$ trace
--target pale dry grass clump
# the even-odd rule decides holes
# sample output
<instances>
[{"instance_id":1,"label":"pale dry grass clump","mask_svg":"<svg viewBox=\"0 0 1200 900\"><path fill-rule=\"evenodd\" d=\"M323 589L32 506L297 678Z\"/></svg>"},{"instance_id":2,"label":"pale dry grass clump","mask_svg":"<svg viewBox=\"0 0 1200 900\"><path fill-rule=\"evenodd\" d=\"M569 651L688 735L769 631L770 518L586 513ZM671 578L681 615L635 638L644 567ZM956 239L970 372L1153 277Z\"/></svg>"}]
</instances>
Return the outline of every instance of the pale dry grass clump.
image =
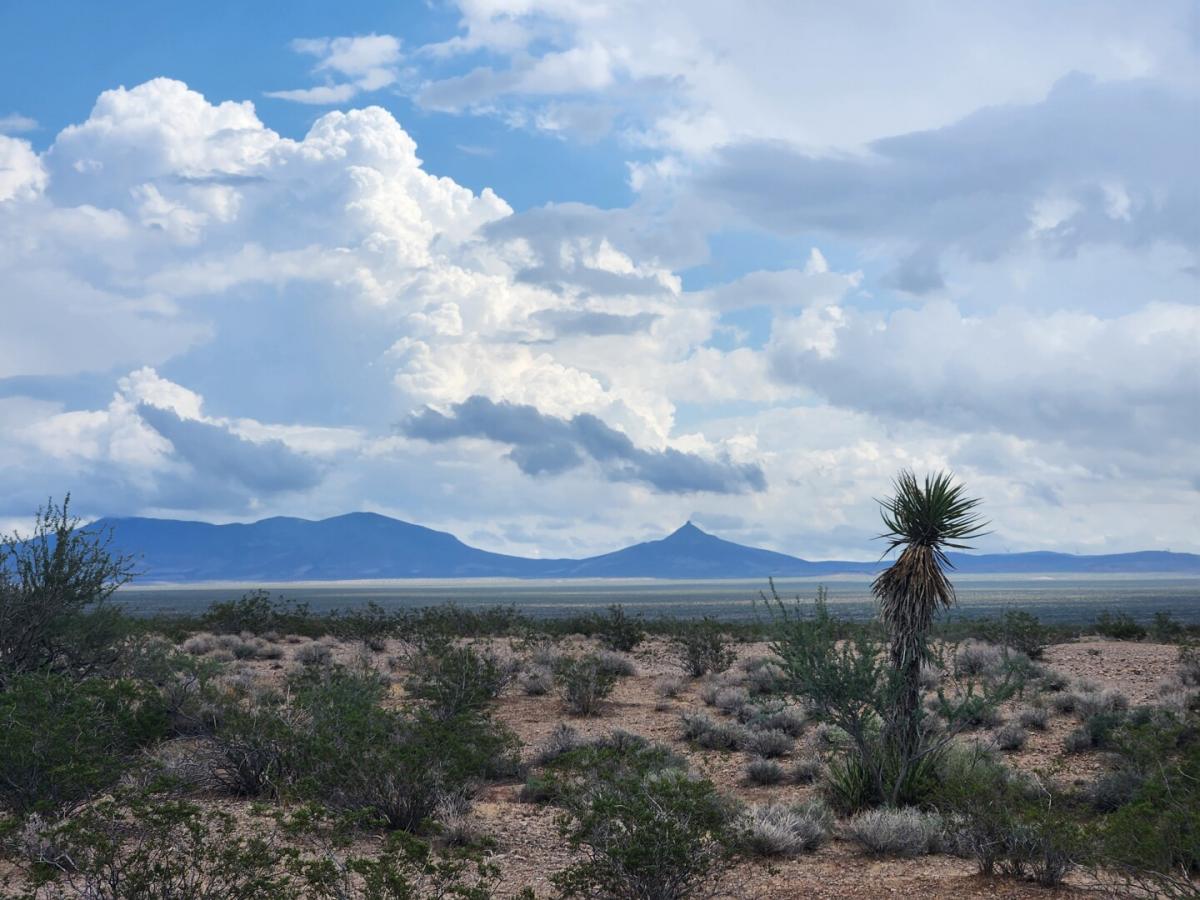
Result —
<instances>
[{"instance_id":1,"label":"pale dry grass clump","mask_svg":"<svg viewBox=\"0 0 1200 900\"><path fill-rule=\"evenodd\" d=\"M828 838L833 816L823 804L813 803L793 805L779 803L755 804L744 814L741 822L746 848L755 855L769 857L792 857L818 849Z\"/></svg>"}]
</instances>

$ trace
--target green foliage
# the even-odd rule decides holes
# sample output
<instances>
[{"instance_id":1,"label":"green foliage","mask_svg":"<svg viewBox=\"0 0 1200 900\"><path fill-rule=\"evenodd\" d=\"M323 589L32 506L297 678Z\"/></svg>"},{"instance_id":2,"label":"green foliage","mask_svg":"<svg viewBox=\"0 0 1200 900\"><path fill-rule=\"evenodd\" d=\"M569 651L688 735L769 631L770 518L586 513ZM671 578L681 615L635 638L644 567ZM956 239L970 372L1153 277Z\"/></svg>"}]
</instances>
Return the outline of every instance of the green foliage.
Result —
<instances>
[{"instance_id":1,"label":"green foliage","mask_svg":"<svg viewBox=\"0 0 1200 900\"><path fill-rule=\"evenodd\" d=\"M1111 639L1136 641L1145 638L1147 634L1146 629L1135 621L1128 613L1122 612L1113 613L1105 609L1097 618L1093 627L1094 632L1100 635Z\"/></svg>"},{"instance_id":2,"label":"green foliage","mask_svg":"<svg viewBox=\"0 0 1200 900\"><path fill-rule=\"evenodd\" d=\"M645 639L645 631L641 624L640 617L631 617L626 614L622 605L616 604L608 607L607 616L600 618L595 635L604 646L612 650L626 653L635 649Z\"/></svg>"},{"instance_id":3,"label":"green foliage","mask_svg":"<svg viewBox=\"0 0 1200 900\"><path fill-rule=\"evenodd\" d=\"M111 664L117 657L117 643L129 632L125 618L106 602L116 589L133 577L133 559L111 552L111 534L79 528L79 519L69 513L69 495L59 507L52 503L38 511L33 532L29 537L15 533L0 537L0 684L20 673L48 670L89 674Z\"/></svg>"},{"instance_id":4,"label":"green foliage","mask_svg":"<svg viewBox=\"0 0 1200 900\"><path fill-rule=\"evenodd\" d=\"M449 717L434 715L423 709L404 711L385 708L381 703L385 685L373 675L334 669L302 676L293 686L293 704L307 723L289 757L294 777L287 790L345 812L367 812L391 829L415 830L422 827L444 797L465 793L472 781L515 771L515 738L477 711L465 711Z\"/></svg>"},{"instance_id":5,"label":"green foliage","mask_svg":"<svg viewBox=\"0 0 1200 900\"><path fill-rule=\"evenodd\" d=\"M502 661L490 650L438 640L431 642L410 660L411 673L406 684L409 695L425 702L428 712L436 718L446 720L465 714L479 712L500 696L516 675L514 667Z\"/></svg>"},{"instance_id":6,"label":"green foliage","mask_svg":"<svg viewBox=\"0 0 1200 900\"><path fill-rule=\"evenodd\" d=\"M682 625L673 642L676 655L685 673L692 677L700 677L709 673L719 673L728 669L736 657L722 624L707 616L699 621Z\"/></svg>"},{"instance_id":7,"label":"green foliage","mask_svg":"<svg viewBox=\"0 0 1200 900\"><path fill-rule=\"evenodd\" d=\"M1157 896L1195 897L1194 879L1200 874L1200 728L1195 716L1180 720L1163 713L1152 716L1135 715L1111 736L1110 749L1119 756L1122 792L1129 791L1116 810L1101 823L1097 837L1098 856L1107 871L1128 887Z\"/></svg>"},{"instance_id":8,"label":"green foliage","mask_svg":"<svg viewBox=\"0 0 1200 900\"><path fill-rule=\"evenodd\" d=\"M168 719L157 691L131 680L73 679L57 674L33 673L12 677L0 695L0 806L21 816L37 811L61 812L80 805L111 786L135 763L134 752L166 735Z\"/></svg>"},{"instance_id":9,"label":"green foliage","mask_svg":"<svg viewBox=\"0 0 1200 900\"><path fill-rule=\"evenodd\" d=\"M1174 618L1170 612L1164 611L1159 611L1154 614L1151 625L1148 630L1151 637L1156 641L1164 643L1174 642L1183 638L1186 633L1184 625Z\"/></svg>"},{"instance_id":10,"label":"green foliage","mask_svg":"<svg viewBox=\"0 0 1200 900\"><path fill-rule=\"evenodd\" d=\"M1033 660L1042 659L1046 646L1050 643L1052 633L1050 629L1041 623L1034 614L1022 610L1007 610L996 623L988 625L988 639L1015 652L1022 653Z\"/></svg>"},{"instance_id":11,"label":"green foliage","mask_svg":"<svg viewBox=\"0 0 1200 900\"><path fill-rule=\"evenodd\" d=\"M981 873L989 875L997 873L1052 886L1059 884L1072 869L1090 854L1086 832L1071 816L1069 803L1038 783L1019 777L985 755L961 754L951 759L943 771L935 801L943 814L949 816L958 851L975 859Z\"/></svg>"},{"instance_id":12,"label":"green foliage","mask_svg":"<svg viewBox=\"0 0 1200 900\"><path fill-rule=\"evenodd\" d=\"M487 900L499 874L494 866L465 858L436 858L427 844L404 833L393 833L368 857L354 852L350 839L368 820L335 816L317 807L304 806L289 814L252 810L247 821L240 821L228 812L161 795L119 791L64 822L41 830L38 843L47 851L29 862L30 898L59 898L75 896L89 900L144 900L148 898L180 898L184 900L250 900L284 897L377 900L412 900L453 897L462 900Z\"/></svg>"},{"instance_id":13,"label":"green foliage","mask_svg":"<svg viewBox=\"0 0 1200 900\"><path fill-rule=\"evenodd\" d=\"M848 745L842 758L831 761L827 774L826 791L831 803L846 813L877 805L921 805L936 783L939 760L954 735L975 722L991 720L999 703L1012 697L1021 682L1002 653L1000 670L978 680L964 679L945 686L940 683L929 705L947 724L941 732L928 721L930 713L922 704L906 710L897 699L908 688L902 672L892 665L882 643L870 629L846 630L831 614L820 595L810 610L778 604L777 639L772 646L792 692L806 702L813 717L844 732ZM912 744L887 740L889 726L898 715L908 716L917 740ZM939 653L930 652L930 657L943 669L947 668Z\"/></svg>"},{"instance_id":14,"label":"green foliage","mask_svg":"<svg viewBox=\"0 0 1200 900\"><path fill-rule=\"evenodd\" d=\"M570 711L579 715L595 715L603 701L610 695L616 684L617 676L602 664L595 655L586 655L579 658L562 657L556 667L555 676L566 705Z\"/></svg>"},{"instance_id":15,"label":"green foliage","mask_svg":"<svg viewBox=\"0 0 1200 900\"><path fill-rule=\"evenodd\" d=\"M274 597L266 590L254 590L246 593L236 600L214 602L200 618L200 624L206 630L221 634L240 634L244 632L263 634L269 632L286 633L305 633L310 630L305 627L311 620L312 616L307 603L288 600L281 596Z\"/></svg>"},{"instance_id":16,"label":"green foliage","mask_svg":"<svg viewBox=\"0 0 1200 900\"><path fill-rule=\"evenodd\" d=\"M559 821L560 829L572 848L583 852L583 859L551 877L556 887L567 897L642 898L683 898L696 893L727 865L737 838L733 823L733 811L708 780L690 776L670 752L638 740L623 739L570 751L553 764L558 777L564 814Z\"/></svg>"}]
</instances>

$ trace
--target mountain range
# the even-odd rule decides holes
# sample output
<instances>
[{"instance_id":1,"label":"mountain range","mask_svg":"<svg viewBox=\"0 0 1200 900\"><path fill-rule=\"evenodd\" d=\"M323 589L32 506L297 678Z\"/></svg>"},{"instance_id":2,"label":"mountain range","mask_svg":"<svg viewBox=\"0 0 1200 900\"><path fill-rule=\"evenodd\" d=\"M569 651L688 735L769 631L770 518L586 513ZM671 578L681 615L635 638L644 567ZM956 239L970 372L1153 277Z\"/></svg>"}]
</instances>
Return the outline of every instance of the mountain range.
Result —
<instances>
[{"instance_id":1,"label":"mountain range","mask_svg":"<svg viewBox=\"0 0 1200 900\"><path fill-rule=\"evenodd\" d=\"M450 534L372 513L353 513L317 521L286 517L269 518L254 523L214 525L209 523L140 517L99 519L88 528L110 530L113 550L134 555L141 581L174 582L226 581L261 582L369 579L500 577L533 578L655 578L676 579L793 577L875 573L888 562L814 561L730 542L707 533L689 522L661 540L640 543L610 553L582 559L535 559L494 553L471 547ZM1200 576L1200 555L1157 550L1110 555L1078 555L1049 552L1002 554L951 553L949 557L959 572L973 574L1073 573L1077 574L1164 573Z\"/></svg>"}]
</instances>

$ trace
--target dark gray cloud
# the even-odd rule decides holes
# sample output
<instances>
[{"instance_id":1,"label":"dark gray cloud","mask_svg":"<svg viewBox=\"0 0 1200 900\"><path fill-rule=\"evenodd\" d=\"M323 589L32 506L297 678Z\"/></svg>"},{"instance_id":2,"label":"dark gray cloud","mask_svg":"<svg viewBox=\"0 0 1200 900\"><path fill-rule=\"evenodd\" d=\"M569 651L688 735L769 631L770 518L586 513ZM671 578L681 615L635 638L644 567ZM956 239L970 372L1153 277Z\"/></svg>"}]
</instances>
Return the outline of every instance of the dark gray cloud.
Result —
<instances>
[{"instance_id":1,"label":"dark gray cloud","mask_svg":"<svg viewBox=\"0 0 1200 900\"><path fill-rule=\"evenodd\" d=\"M680 494L700 492L735 494L765 491L766 479L759 465L709 459L669 448L661 451L638 448L629 438L591 414L580 414L568 419L542 414L534 406L494 402L482 396L473 396L453 406L449 416L428 408L409 417L400 427L407 436L437 443L460 438L482 438L511 445L509 457L528 475L558 474L582 465L586 459L594 460L611 480L643 482L661 493Z\"/></svg>"},{"instance_id":2,"label":"dark gray cloud","mask_svg":"<svg viewBox=\"0 0 1200 900\"><path fill-rule=\"evenodd\" d=\"M314 487L321 479L320 467L309 459L293 451L278 439L254 443L213 424L190 419L182 419L175 412L146 404L139 404L138 415L149 425L171 442L179 456L201 474L229 481L235 481L252 490L268 494Z\"/></svg>"},{"instance_id":3,"label":"dark gray cloud","mask_svg":"<svg viewBox=\"0 0 1200 900\"><path fill-rule=\"evenodd\" d=\"M852 238L883 239L938 248L955 247L978 260L998 257L1030 233L1032 214L1038 203L1052 197L1064 211L1046 224L1042 235L1064 254L1085 243L1110 241L1138 247L1163 239L1194 247L1200 240L1200 185L1195 178L1194 161L1200 154L1200 118L1195 115L1195 100L1148 81L1098 82L1080 74L1064 77L1041 103L984 108L949 126L874 141L866 154L813 156L794 145L778 141L737 142L718 151L715 164L697 177L696 191L721 202L755 224L785 233L808 233L814 229ZM927 263L895 274L914 288L926 288L935 283Z\"/></svg>"}]
</instances>

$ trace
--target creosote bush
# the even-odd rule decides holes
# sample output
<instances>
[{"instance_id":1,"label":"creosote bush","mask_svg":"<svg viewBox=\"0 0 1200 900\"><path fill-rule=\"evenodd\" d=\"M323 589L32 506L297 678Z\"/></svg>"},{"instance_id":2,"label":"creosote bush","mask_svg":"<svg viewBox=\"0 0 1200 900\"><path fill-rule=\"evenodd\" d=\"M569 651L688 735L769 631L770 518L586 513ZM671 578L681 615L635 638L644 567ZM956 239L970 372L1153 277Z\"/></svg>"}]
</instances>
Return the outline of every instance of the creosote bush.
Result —
<instances>
[{"instance_id":1,"label":"creosote bush","mask_svg":"<svg viewBox=\"0 0 1200 900\"><path fill-rule=\"evenodd\" d=\"M1115 613L1105 610L1097 618L1093 627L1096 634L1116 640L1135 641L1145 638L1147 634L1146 629L1135 621L1128 613L1122 612Z\"/></svg>"},{"instance_id":2,"label":"creosote bush","mask_svg":"<svg viewBox=\"0 0 1200 900\"><path fill-rule=\"evenodd\" d=\"M571 847L582 852L582 860L551 876L554 884L564 897L661 898L672 900L695 894L729 863L737 842L733 810L708 780L690 775L675 754L633 736L613 736L562 756L552 765L560 788L558 800L564 811L559 827Z\"/></svg>"},{"instance_id":3,"label":"creosote bush","mask_svg":"<svg viewBox=\"0 0 1200 900\"><path fill-rule=\"evenodd\" d=\"M577 658L561 658L556 674L556 679L567 708L573 713L584 716L597 714L604 700L610 695L616 684L616 676L606 669L595 655L587 655Z\"/></svg>"},{"instance_id":4,"label":"creosote bush","mask_svg":"<svg viewBox=\"0 0 1200 900\"><path fill-rule=\"evenodd\" d=\"M640 617L631 617L626 614L622 605L618 604L609 607L606 616L599 621L596 630L596 636L602 645L610 650L625 653L631 652L645 639L645 632L641 624Z\"/></svg>"},{"instance_id":5,"label":"creosote bush","mask_svg":"<svg viewBox=\"0 0 1200 900\"><path fill-rule=\"evenodd\" d=\"M33 812L64 813L81 805L110 787L135 764L138 750L166 736L170 723L160 695L154 689L135 681L92 678L74 680L64 675L27 673L10 678L0 693L0 808L22 816Z\"/></svg>"},{"instance_id":6,"label":"creosote bush","mask_svg":"<svg viewBox=\"0 0 1200 900\"><path fill-rule=\"evenodd\" d=\"M736 656L721 623L706 617L698 622L684 624L674 639L675 653L681 667L686 674L692 677L700 677L707 674L723 672L731 666Z\"/></svg>"}]
</instances>

